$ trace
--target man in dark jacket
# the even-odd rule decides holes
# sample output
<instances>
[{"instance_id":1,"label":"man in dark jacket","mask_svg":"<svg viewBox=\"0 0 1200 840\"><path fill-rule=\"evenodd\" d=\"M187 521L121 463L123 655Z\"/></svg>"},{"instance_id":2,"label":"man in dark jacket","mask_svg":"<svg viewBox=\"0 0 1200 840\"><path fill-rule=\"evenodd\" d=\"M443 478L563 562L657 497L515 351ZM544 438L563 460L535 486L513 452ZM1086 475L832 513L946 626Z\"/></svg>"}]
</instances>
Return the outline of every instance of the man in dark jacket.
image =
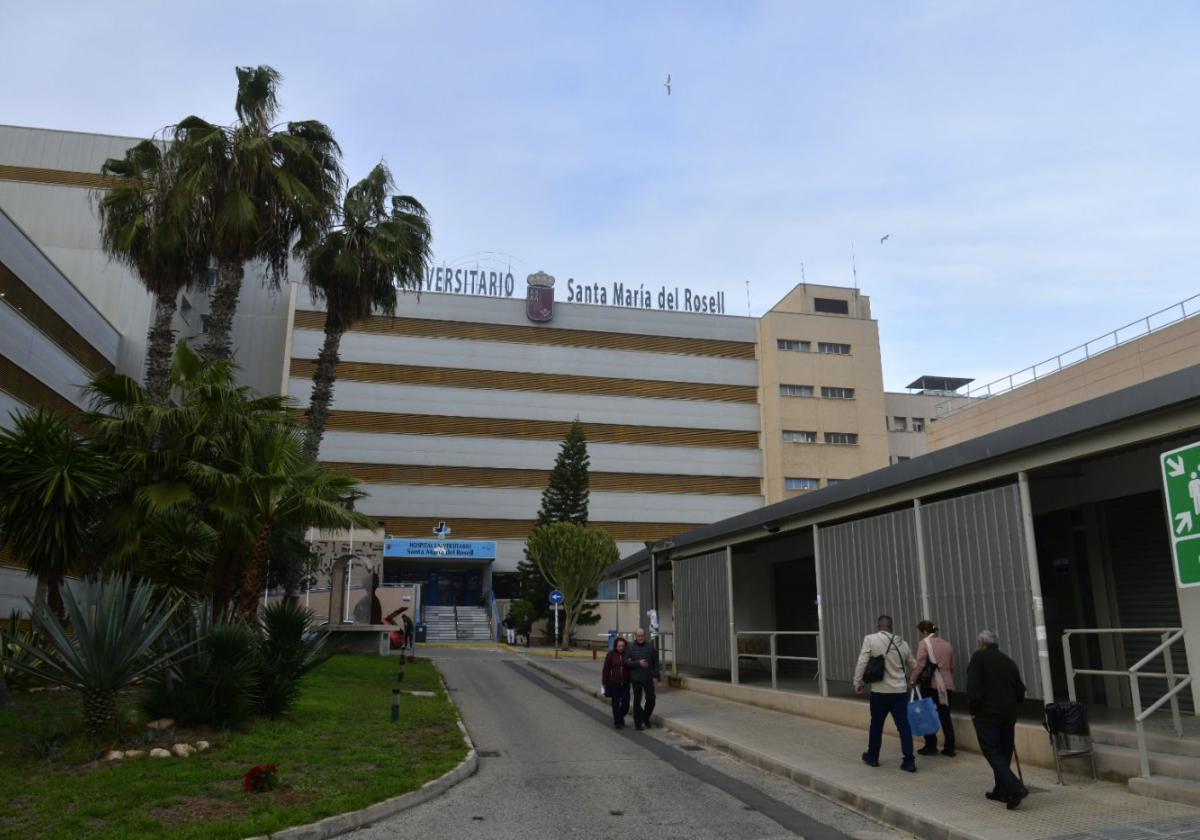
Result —
<instances>
[{"instance_id":1,"label":"man in dark jacket","mask_svg":"<svg viewBox=\"0 0 1200 840\"><path fill-rule=\"evenodd\" d=\"M1016 809L1029 792L1011 769L1015 739L1015 727L1020 703L1024 700L1026 688L1021 679L1016 663L1000 651L996 632L985 630L978 635L978 648L970 660L967 671L969 707L981 751L992 769L995 781L993 790L985 794L991 800L1005 802L1009 810Z\"/></svg>"},{"instance_id":2,"label":"man in dark jacket","mask_svg":"<svg viewBox=\"0 0 1200 840\"><path fill-rule=\"evenodd\" d=\"M635 632L634 642L629 643L625 653L633 694L633 713L636 731L651 727L651 718L655 705L655 694L654 681L660 679L658 656L653 642L648 640L645 629L639 627ZM643 696L646 702L643 708Z\"/></svg>"}]
</instances>

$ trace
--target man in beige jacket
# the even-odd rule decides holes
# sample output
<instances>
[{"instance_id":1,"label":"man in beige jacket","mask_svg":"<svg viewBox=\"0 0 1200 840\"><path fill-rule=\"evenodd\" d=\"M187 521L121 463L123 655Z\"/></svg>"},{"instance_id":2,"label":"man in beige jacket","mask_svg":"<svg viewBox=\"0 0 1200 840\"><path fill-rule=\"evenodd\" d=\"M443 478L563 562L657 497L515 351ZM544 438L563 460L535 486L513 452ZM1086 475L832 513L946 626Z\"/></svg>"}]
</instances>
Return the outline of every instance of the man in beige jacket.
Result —
<instances>
[{"instance_id":1,"label":"man in beige jacket","mask_svg":"<svg viewBox=\"0 0 1200 840\"><path fill-rule=\"evenodd\" d=\"M903 759L901 769L908 772L916 772L912 733L907 718L908 676L915 666L911 650L905 641L893 633L893 619L887 615L880 615L877 621L878 632L865 636L854 674L853 683L856 693L863 693L865 685L870 684L870 721L868 750L862 754L862 760L871 767L878 767L884 725L887 715L891 716L900 736ZM883 676L876 681L864 684L864 677L871 657L883 656Z\"/></svg>"}]
</instances>

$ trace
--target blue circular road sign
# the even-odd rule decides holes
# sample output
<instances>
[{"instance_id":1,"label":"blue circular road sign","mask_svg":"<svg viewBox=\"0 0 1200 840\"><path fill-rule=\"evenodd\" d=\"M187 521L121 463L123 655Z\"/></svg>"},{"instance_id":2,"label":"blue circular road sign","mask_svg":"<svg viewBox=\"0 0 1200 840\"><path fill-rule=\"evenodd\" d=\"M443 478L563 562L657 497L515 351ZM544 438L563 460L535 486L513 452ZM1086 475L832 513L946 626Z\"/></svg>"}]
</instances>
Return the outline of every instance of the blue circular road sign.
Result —
<instances>
[{"instance_id":1,"label":"blue circular road sign","mask_svg":"<svg viewBox=\"0 0 1200 840\"><path fill-rule=\"evenodd\" d=\"M550 592L549 596L549 600L552 605L560 605L564 603L564 596L562 591L555 589Z\"/></svg>"}]
</instances>

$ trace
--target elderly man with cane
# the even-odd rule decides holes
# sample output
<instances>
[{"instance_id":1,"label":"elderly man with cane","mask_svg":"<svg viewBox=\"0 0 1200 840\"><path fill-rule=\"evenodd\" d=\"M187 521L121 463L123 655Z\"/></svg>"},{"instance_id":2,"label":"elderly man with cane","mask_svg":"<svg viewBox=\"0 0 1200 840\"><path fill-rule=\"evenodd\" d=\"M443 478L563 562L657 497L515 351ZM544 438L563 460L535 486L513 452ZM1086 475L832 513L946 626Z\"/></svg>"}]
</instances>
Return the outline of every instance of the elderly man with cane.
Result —
<instances>
[{"instance_id":1,"label":"elderly man with cane","mask_svg":"<svg viewBox=\"0 0 1200 840\"><path fill-rule=\"evenodd\" d=\"M969 707L980 748L994 774L994 789L984 794L988 799L1006 803L1008 810L1014 810L1029 794L1020 778L1012 772L1011 765L1015 752L1015 728L1020 704L1025 698L1026 688L1021 679L1016 663L999 650L997 633L984 629L978 636L978 648L972 657L967 670Z\"/></svg>"}]
</instances>

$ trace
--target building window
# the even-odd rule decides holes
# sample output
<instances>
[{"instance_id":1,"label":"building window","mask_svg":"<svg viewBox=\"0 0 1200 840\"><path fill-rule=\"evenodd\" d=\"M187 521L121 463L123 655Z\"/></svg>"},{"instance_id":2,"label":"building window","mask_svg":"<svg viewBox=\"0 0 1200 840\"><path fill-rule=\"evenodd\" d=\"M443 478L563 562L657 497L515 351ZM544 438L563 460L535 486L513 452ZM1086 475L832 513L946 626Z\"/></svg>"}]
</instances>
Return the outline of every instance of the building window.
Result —
<instances>
[{"instance_id":1,"label":"building window","mask_svg":"<svg viewBox=\"0 0 1200 840\"><path fill-rule=\"evenodd\" d=\"M782 433L784 442L797 443L816 443L818 434L814 431L796 431L784 430Z\"/></svg>"},{"instance_id":2,"label":"building window","mask_svg":"<svg viewBox=\"0 0 1200 840\"><path fill-rule=\"evenodd\" d=\"M914 417L912 419L911 430L914 432L924 432L925 424L924 418Z\"/></svg>"},{"instance_id":3,"label":"building window","mask_svg":"<svg viewBox=\"0 0 1200 840\"><path fill-rule=\"evenodd\" d=\"M207 314L201 314L201 333L206 335L210 332L211 315Z\"/></svg>"},{"instance_id":4,"label":"building window","mask_svg":"<svg viewBox=\"0 0 1200 840\"><path fill-rule=\"evenodd\" d=\"M811 345L810 341L806 341L787 339L777 339L777 348L780 350L798 352L809 352Z\"/></svg>"},{"instance_id":5,"label":"building window","mask_svg":"<svg viewBox=\"0 0 1200 840\"><path fill-rule=\"evenodd\" d=\"M833 478L829 478L825 481L827 486L833 486L837 484L842 483L845 479Z\"/></svg>"},{"instance_id":6,"label":"building window","mask_svg":"<svg viewBox=\"0 0 1200 840\"><path fill-rule=\"evenodd\" d=\"M815 298L814 303L815 311L819 313L827 313L849 315L849 304L847 300L837 299Z\"/></svg>"},{"instance_id":7,"label":"building window","mask_svg":"<svg viewBox=\"0 0 1200 840\"><path fill-rule=\"evenodd\" d=\"M637 600L639 596L638 591L638 578L623 578L617 580L617 600Z\"/></svg>"},{"instance_id":8,"label":"building window","mask_svg":"<svg viewBox=\"0 0 1200 840\"><path fill-rule=\"evenodd\" d=\"M814 490L819 488L819 479L813 478L785 477L785 489L790 490Z\"/></svg>"},{"instance_id":9,"label":"building window","mask_svg":"<svg viewBox=\"0 0 1200 840\"><path fill-rule=\"evenodd\" d=\"M907 418L902 416L894 416L892 419L891 431L904 432L908 430L907 422Z\"/></svg>"},{"instance_id":10,"label":"building window","mask_svg":"<svg viewBox=\"0 0 1200 840\"><path fill-rule=\"evenodd\" d=\"M854 399L854 388L832 387L821 387L821 397L829 399Z\"/></svg>"},{"instance_id":11,"label":"building window","mask_svg":"<svg viewBox=\"0 0 1200 840\"><path fill-rule=\"evenodd\" d=\"M851 345L847 344L824 342L818 342L818 352L826 354L850 355L851 351Z\"/></svg>"},{"instance_id":12,"label":"building window","mask_svg":"<svg viewBox=\"0 0 1200 840\"><path fill-rule=\"evenodd\" d=\"M787 397L811 397L814 395L813 386L805 385L780 384L780 395Z\"/></svg>"},{"instance_id":13,"label":"building window","mask_svg":"<svg viewBox=\"0 0 1200 840\"><path fill-rule=\"evenodd\" d=\"M858 435L854 433L826 432L824 438L826 444L845 445L857 445L858 441Z\"/></svg>"}]
</instances>

